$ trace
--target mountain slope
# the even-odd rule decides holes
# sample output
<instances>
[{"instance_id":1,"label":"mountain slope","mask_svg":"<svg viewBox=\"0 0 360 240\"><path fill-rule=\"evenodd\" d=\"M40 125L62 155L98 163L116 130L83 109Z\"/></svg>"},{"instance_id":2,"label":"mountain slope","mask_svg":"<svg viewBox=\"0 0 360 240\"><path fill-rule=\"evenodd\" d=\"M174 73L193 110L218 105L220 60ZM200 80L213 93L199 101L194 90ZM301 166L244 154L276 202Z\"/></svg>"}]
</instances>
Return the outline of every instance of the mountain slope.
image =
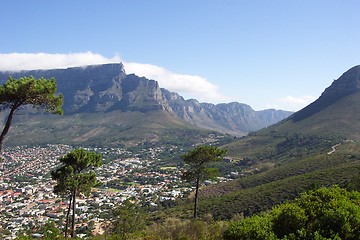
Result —
<instances>
[{"instance_id":1,"label":"mountain slope","mask_svg":"<svg viewBox=\"0 0 360 240\"><path fill-rule=\"evenodd\" d=\"M351 95L360 91L360 64L350 69L343 74L339 79L334 81L331 86L327 88L317 100L297 113L292 117L292 121L297 122L308 118L334 104L338 101L343 98Z\"/></svg>"},{"instance_id":2,"label":"mountain slope","mask_svg":"<svg viewBox=\"0 0 360 240\"><path fill-rule=\"evenodd\" d=\"M263 158L274 159L286 147L288 151L296 149L304 149L309 147L321 149L325 149L343 139L360 141L360 105L358 104L360 100L360 65L350 69L331 84L318 99L303 109L295 113L288 118L272 126L254 133L240 141L227 146L231 154L238 157L253 156L255 152L263 152Z\"/></svg>"},{"instance_id":3,"label":"mountain slope","mask_svg":"<svg viewBox=\"0 0 360 240\"><path fill-rule=\"evenodd\" d=\"M231 170L242 165L244 170L259 169L265 169L262 173L252 175L221 184L203 188L201 192L202 199L201 204L203 213L210 213L219 218L229 218L241 212L247 215L269 209L275 204L297 197L303 191L322 186L329 186L335 184L345 187L353 186L357 184L360 165L360 139L359 135L360 125L360 108L358 103L360 99L360 65L347 71L338 79L333 82L316 101L290 117L274 125L251 134L237 141L224 146L234 160ZM262 166L271 166L266 169Z\"/></svg>"},{"instance_id":4,"label":"mountain slope","mask_svg":"<svg viewBox=\"0 0 360 240\"><path fill-rule=\"evenodd\" d=\"M16 78L32 75L37 78L41 77L48 78L54 77L57 81L58 91L64 95L64 110L65 116L52 116L50 123L40 114L35 115L24 112L18 113L19 123L17 133L24 135L28 131L43 133L41 137L48 131L55 134L58 128L52 127L51 123L62 125L64 121L72 122L79 127L90 128L89 122L94 129L95 134L87 134L93 138L79 138L86 140L82 143L97 141L104 138L110 132L104 130L105 125L111 125L113 121L121 121L121 119L132 119L125 125L137 128L133 123L137 121L135 115L143 117L142 126L151 125L155 122L160 122L161 129L165 126L172 129L174 123L188 129L196 129L200 128L240 136L275 123L289 116L291 112L277 110L255 111L248 105L239 103L219 104L199 103L196 99L185 100L178 94L160 88L156 81L137 76L133 74L126 74L122 64L106 64L71 68L66 69L38 70L14 72L0 72L0 83L5 82L9 76ZM78 139L70 132L63 137L64 142L67 135L69 143ZM31 124L31 118L38 123L44 122L48 124ZM111 113L117 115L117 119L110 117ZM88 121L81 121L85 116ZM118 131L110 131L112 135ZM20 124L21 120L27 124ZM99 118L101 123L96 123ZM42 137L37 140L41 142ZM26 126L31 125L31 129ZM77 134L82 134L80 130Z\"/></svg>"},{"instance_id":5,"label":"mountain slope","mask_svg":"<svg viewBox=\"0 0 360 240\"><path fill-rule=\"evenodd\" d=\"M190 146L199 142L208 137L211 132L202 130L190 125L181 119L175 118L166 111L152 111L145 113L136 111L126 112L117 111L113 111L100 113L86 113L67 115L61 117L53 115L46 115L38 114L29 116L21 115L16 116L16 121L10 132L9 136L6 140L6 146L27 145L56 144L62 144L103 147L134 146L140 146L146 144L156 144L165 140L170 144L176 142L181 141Z\"/></svg>"}]
</instances>

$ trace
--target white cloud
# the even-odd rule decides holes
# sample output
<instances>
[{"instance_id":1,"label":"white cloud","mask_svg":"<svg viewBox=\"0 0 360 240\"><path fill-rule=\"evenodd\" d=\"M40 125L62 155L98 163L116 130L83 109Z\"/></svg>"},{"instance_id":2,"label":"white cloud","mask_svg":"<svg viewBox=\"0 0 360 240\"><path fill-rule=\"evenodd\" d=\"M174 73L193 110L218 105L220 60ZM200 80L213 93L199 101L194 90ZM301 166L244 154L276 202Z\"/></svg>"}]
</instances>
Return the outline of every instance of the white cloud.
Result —
<instances>
[{"instance_id":1,"label":"white cloud","mask_svg":"<svg viewBox=\"0 0 360 240\"><path fill-rule=\"evenodd\" d=\"M81 66L96 64L113 63L120 62L120 56L115 56L112 58L106 58L101 55L90 52L85 52L83 53L55 54L43 53L18 53L0 54L0 70L5 71L31 70L40 69L46 69L63 68Z\"/></svg>"},{"instance_id":2,"label":"white cloud","mask_svg":"<svg viewBox=\"0 0 360 240\"><path fill-rule=\"evenodd\" d=\"M195 98L200 101L213 102L229 101L229 98L219 93L218 86L211 83L206 79L202 77L194 75L178 74L172 72L156 65L135 63L124 62L126 73L134 73L139 76L144 76L151 79L158 81L160 86L168 90L176 92L187 97Z\"/></svg>"},{"instance_id":3,"label":"white cloud","mask_svg":"<svg viewBox=\"0 0 360 240\"><path fill-rule=\"evenodd\" d=\"M218 87L204 78L199 76L173 73L165 68L149 64L136 63L123 61L126 73L134 73L139 76L145 76L146 78L158 81L160 86L170 91L174 91L187 98L194 98L200 101L211 102L215 103L220 102L225 102L230 100L229 98L220 94ZM0 71L15 71L24 70L47 69L62 68L82 66L98 64L113 63L117 63L122 61L119 56L115 56L112 58L107 58L99 54L88 52L82 53L55 54L43 53L18 53L0 54Z\"/></svg>"},{"instance_id":4,"label":"white cloud","mask_svg":"<svg viewBox=\"0 0 360 240\"><path fill-rule=\"evenodd\" d=\"M308 96L293 97L295 96L288 96L281 98L277 99L276 102L275 108L280 109L284 109L292 111L297 111L305 107L317 99L317 98L318 97L306 95Z\"/></svg>"}]
</instances>

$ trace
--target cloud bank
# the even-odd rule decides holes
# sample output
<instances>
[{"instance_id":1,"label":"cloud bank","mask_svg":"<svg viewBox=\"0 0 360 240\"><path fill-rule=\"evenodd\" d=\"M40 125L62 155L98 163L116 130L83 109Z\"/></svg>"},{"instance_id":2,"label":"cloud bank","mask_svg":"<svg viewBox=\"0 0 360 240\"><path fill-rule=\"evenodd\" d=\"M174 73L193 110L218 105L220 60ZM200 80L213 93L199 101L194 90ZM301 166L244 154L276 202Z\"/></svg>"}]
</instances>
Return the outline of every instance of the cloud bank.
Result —
<instances>
[{"instance_id":1,"label":"cloud bank","mask_svg":"<svg viewBox=\"0 0 360 240\"><path fill-rule=\"evenodd\" d=\"M200 101L213 102L218 102L229 101L229 98L219 93L218 86L211 83L206 79L202 77L194 75L178 74L172 72L156 65L135 63L124 62L126 73L134 73L139 76L144 76L151 79L158 81L160 86L167 89L181 94L186 97L195 98Z\"/></svg>"},{"instance_id":2,"label":"cloud bank","mask_svg":"<svg viewBox=\"0 0 360 240\"><path fill-rule=\"evenodd\" d=\"M123 62L127 74L133 73L139 76L155 80L159 82L160 87L165 88L170 91L177 92L185 98L194 98L202 102L217 103L235 101L240 98L231 97L221 94L218 86L214 85L205 78L200 76L184 74L174 73L162 67L150 64L137 63L133 62L127 62L123 60L117 55L111 58L108 58L96 53L88 52L80 53L57 54L41 53L10 53L4 54L0 53L0 71L12 71L61 68L76 67L90 65ZM297 97L291 96L287 96L282 98L273 100L265 108L285 109L284 110L296 111L304 107L316 99L314 96L303 96Z\"/></svg>"},{"instance_id":3,"label":"cloud bank","mask_svg":"<svg viewBox=\"0 0 360 240\"><path fill-rule=\"evenodd\" d=\"M48 69L61 68L76 67L81 66L98 64L113 63L120 62L120 57L116 56L112 58L106 58L101 55L90 52L86 52L82 53L57 54L41 53L18 53L0 54L0 70L5 71L33 70L40 69Z\"/></svg>"},{"instance_id":4,"label":"cloud bank","mask_svg":"<svg viewBox=\"0 0 360 240\"><path fill-rule=\"evenodd\" d=\"M146 78L158 81L160 86L170 91L173 91L178 93L186 98L194 98L200 101L211 102L215 103L220 102L229 101L230 99L220 93L218 87L202 77L194 75L178 74L156 65L137 63L122 61L118 55L111 58L107 58L99 54L88 52L82 53L57 54L41 53L16 53L0 54L0 71L15 71L24 70L47 69L63 68L110 63L117 63L121 62L124 64L126 73L133 73L139 76L145 76Z\"/></svg>"}]
</instances>

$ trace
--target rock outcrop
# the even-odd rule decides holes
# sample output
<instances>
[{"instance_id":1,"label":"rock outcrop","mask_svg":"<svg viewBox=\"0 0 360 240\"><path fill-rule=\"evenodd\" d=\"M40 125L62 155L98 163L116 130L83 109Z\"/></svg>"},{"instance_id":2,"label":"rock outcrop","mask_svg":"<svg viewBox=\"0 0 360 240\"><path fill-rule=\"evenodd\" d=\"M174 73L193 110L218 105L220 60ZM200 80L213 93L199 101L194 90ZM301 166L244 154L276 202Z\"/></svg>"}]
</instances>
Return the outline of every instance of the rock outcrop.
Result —
<instances>
[{"instance_id":1,"label":"rock outcrop","mask_svg":"<svg viewBox=\"0 0 360 240\"><path fill-rule=\"evenodd\" d=\"M220 104L200 103L194 99L186 100L178 94L159 87L156 81L137 76L133 74L127 75L122 64L109 64L70 68L66 69L38 70L14 72L0 72L0 82L3 83L10 76L17 78L31 75L37 78L41 77L48 78L54 77L57 81L58 92L61 92L64 96L64 104L63 108L66 115L84 113L109 112L114 110L127 111L137 111L145 113L149 111L160 110L166 111L196 126L237 135L244 135L250 131L254 131L273 124L289 116L292 112L271 109L262 111L255 111L248 105L234 102L225 104Z\"/></svg>"}]
</instances>

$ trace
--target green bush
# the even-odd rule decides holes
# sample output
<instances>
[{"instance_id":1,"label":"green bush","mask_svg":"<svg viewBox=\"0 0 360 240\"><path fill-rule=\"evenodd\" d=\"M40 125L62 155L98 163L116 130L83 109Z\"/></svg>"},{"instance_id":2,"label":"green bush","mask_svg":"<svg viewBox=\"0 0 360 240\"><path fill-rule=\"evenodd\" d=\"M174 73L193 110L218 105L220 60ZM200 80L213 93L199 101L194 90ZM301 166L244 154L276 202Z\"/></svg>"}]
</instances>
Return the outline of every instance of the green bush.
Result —
<instances>
[{"instance_id":1,"label":"green bush","mask_svg":"<svg viewBox=\"0 0 360 240\"><path fill-rule=\"evenodd\" d=\"M270 219L268 214L263 214L259 215L255 215L251 217L245 218L240 221L234 221L230 223L229 229L225 231L224 235L224 239L231 240L245 239L258 240L271 240L276 239L275 234L272 232Z\"/></svg>"},{"instance_id":2,"label":"green bush","mask_svg":"<svg viewBox=\"0 0 360 240\"><path fill-rule=\"evenodd\" d=\"M277 207L272 210L273 217L272 215L272 229L276 236L282 238L282 237L291 235L295 236L303 231L306 223L308 219L306 215L305 210L293 203L285 203Z\"/></svg>"},{"instance_id":3,"label":"green bush","mask_svg":"<svg viewBox=\"0 0 360 240\"><path fill-rule=\"evenodd\" d=\"M239 221L235 221L231 223L229 229L225 231L224 238L229 240L238 239L247 239L251 240L264 239L284 239L288 240L305 239L360 239L360 192L350 192L337 186L329 188L321 188L315 191L310 191L303 194L297 199L290 203L281 204L270 211L262 214L249 217Z\"/></svg>"}]
</instances>

